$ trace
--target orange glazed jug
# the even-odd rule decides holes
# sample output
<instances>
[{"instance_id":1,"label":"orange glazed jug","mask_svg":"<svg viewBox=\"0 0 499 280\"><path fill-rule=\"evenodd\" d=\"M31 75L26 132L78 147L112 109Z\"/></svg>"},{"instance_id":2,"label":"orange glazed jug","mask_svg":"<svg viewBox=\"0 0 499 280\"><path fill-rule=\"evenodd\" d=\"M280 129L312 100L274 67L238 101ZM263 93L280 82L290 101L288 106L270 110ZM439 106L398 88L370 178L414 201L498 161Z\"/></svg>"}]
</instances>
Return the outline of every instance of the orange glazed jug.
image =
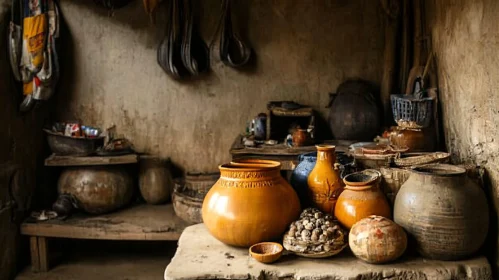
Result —
<instances>
[{"instance_id":1,"label":"orange glazed jug","mask_svg":"<svg viewBox=\"0 0 499 280\"><path fill-rule=\"evenodd\" d=\"M317 151L317 161L315 166L309 175L307 182L308 186L309 196L315 207L324 212L333 215L336 202L343 189L342 182L337 168L335 168L335 145L316 145Z\"/></svg>"}]
</instances>

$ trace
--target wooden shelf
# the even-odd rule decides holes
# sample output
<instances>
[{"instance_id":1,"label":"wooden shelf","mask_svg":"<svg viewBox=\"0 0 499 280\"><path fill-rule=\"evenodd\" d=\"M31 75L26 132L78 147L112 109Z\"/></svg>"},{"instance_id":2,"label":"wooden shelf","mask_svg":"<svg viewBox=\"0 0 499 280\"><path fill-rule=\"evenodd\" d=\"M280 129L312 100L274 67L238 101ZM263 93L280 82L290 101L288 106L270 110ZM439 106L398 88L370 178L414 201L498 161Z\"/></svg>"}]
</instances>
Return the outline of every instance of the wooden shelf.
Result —
<instances>
[{"instance_id":1,"label":"wooden shelf","mask_svg":"<svg viewBox=\"0 0 499 280\"><path fill-rule=\"evenodd\" d=\"M132 164L139 162L138 161L138 154L132 154L117 156L90 156L86 157L64 156L57 156L53 154L45 160L45 166L84 166L107 165Z\"/></svg>"},{"instance_id":2,"label":"wooden shelf","mask_svg":"<svg viewBox=\"0 0 499 280\"><path fill-rule=\"evenodd\" d=\"M51 220L43 222L24 222L21 226L21 234L30 236L64 238L89 239L120 240L178 240L183 230L189 225L175 215L172 204L160 205L152 205L140 204L124 209L120 211L102 215L92 216L79 213L72 216L66 220Z\"/></svg>"}]
</instances>

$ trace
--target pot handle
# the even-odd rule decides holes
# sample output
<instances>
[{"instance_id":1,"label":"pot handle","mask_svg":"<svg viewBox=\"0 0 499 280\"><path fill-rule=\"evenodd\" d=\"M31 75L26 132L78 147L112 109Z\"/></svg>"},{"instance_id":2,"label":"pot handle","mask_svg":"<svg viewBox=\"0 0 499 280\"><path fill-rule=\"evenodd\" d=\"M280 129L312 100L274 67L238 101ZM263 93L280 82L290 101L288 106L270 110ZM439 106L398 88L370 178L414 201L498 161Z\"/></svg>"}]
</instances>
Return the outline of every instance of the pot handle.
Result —
<instances>
[{"instance_id":1,"label":"pot handle","mask_svg":"<svg viewBox=\"0 0 499 280\"><path fill-rule=\"evenodd\" d=\"M338 94L336 93L329 93L329 98L330 98L327 106L326 107L326 108L330 108L332 105Z\"/></svg>"}]
</instances>

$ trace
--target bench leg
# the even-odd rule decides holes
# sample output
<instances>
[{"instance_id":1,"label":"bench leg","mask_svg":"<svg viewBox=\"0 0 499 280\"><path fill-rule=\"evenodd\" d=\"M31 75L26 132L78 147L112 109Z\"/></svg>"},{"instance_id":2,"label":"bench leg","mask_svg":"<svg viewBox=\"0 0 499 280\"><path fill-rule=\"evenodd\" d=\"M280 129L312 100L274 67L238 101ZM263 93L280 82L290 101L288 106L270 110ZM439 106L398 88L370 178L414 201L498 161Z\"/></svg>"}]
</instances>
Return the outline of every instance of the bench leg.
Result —
<instances>
[{"instance_id":1,"label":"bench leg","mask_svg":"<svg viewBox=\"0 0 499 280\"><path fill-rule=\"evenodd\" d=\"M48 246L47 238L43 237L32 236L30 239L30 246L31 258L32 268L33 272L47 272L49 269Z\"/></svg>"}]
</instances>

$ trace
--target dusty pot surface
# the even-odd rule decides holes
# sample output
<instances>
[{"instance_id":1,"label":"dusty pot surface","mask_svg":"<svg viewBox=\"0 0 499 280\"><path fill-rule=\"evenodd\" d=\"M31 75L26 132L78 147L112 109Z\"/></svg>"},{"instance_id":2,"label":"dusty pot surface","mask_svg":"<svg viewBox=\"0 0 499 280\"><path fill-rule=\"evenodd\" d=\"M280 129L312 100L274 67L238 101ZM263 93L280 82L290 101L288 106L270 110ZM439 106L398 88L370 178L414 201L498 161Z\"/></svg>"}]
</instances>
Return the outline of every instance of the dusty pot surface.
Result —
<instances>
[{"instance_id":1,"label":"dusty pot surface","mask_svg":"<svg viewBox=\"0 0 499 280\"><path fill-rule=\"evenodd\" d=\"M147 203L152 204L159 204L167 202L169 200L173 187L173 179L165 161L157 157L151 156L141 156L139 163L139 188L142 196Z\"/></svg>"},{"instance_id":2,"label":"dusty pot surface","mask_svg":"<svg viewBox=\"0 0 499 280\"><path fill-rule=\"evenodd\" d=\"M296 193L280 174L280 163L271 161L261 162L255 161L246 163L242 162L225 164L220 166L221 176L205 197L202 208L202 215L203 221L210 233L216 238L225 244L242 247L247 247L260 242L276 240L280 238L290 223L299 216L300 204Z\"/></svg>"},{"instance_id":3,"label":"dusty pot surface","mask_svg":"<svg viewBox=\"0 0 499 280\"><path fill-rule=\"evenodd\" d=\"M333 214L337 199L343 190L343 185L340 177L338 168L335 167L335 145L317 145L317 160L315 166L309 175L307 180L309 196L314 207L316 207L327 214Z\"/></svg>"},{"instance_id":4,"label":"dusty pot surface","mask_svg":"<svg viewBox=\"0 0 499 280\"><path fill-rule=\"evenodd\" d=\"M76 198L78 207L89 213L96 214L100 214L112 211L122 207L130 202L133 194L133 180L129 173L121 167L108 166L104 167L89 167L67 168L60 175L58 183L58 190L59 194L69 194Z\"/></svg>"},{"instance_id":5,"label":"dusty pot surface","mask_svg":"<svg viewBox=\"0 0 499 280\"><path fill-rule=\"evenodd\" d=\"M456 166L445 164L432 164L413 168L409 179L403 184L396 197L394 211L394 221L403 227L416 242L418 251L425 257L442 260L456 260L470 256L480 248L485 240L488 231L489 221L489 212L486 197L482 189L466 177L465 169Z\"/></svg>"},{"instance_id":6,"label":"dusty pot surface","mask_svg":"<svg viewBox=\"0 0 499 280\"><path fill-rule=\"evenodd\" d=\"M374 215L363 219L354 224L349 233L349 245L353 253L360 259L366 262L378 264L393 261L400 257L406 249L407 245L407 238L406 234L402 228L392 221L384 217Z\"/></svg>"},{"instance_id":7,"label":"dusty pot surface","mask_svg":"<svg viewBox=\"0 0 499 280\"><path fill-rule=\"evenodd\" d=\"M387 218L391 218L391 210L388 202L383 192L380 190L379 185L381 177L381 173L376 170L369 169L361 172L357 172L346 176L343 180L346 186L338 199L335 209L335 215L339 222L345 227L349 229L357 222L364 218L374 215L382 216Z\"/></svg>"}]
</instances>

